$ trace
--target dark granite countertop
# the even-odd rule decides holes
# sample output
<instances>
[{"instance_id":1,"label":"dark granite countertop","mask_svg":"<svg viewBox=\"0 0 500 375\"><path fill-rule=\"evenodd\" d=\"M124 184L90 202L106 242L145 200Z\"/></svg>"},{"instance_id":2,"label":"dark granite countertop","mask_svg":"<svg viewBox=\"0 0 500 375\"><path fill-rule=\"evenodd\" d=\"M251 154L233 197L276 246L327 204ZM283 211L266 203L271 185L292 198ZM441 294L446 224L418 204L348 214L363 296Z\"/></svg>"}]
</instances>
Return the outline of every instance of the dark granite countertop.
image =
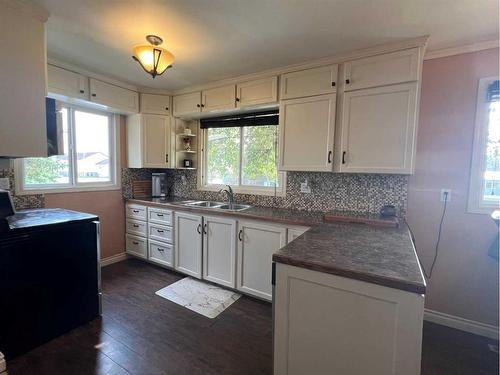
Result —
<instances>
[{"instance_id":1,"label":"dark granite countertop","mask_svg":"<svg viewBox=\"0 0 500 375\"><path fill-rule=\"evenodd\" d=\"M64 209L56 208L54 209L36 209L20 210L14 215L7 218L7 222L11 232L15 231L33 229L38 229L41 227L51 225L65 224L71 222L95 221L100 219L95 215Z\"/></svg>"},{"instance_id":2,"label":"dark granite countertop","mask_svg":"<svg viewBox=\"0 0 500 375\"><path fill-rule=\"evenodd\" d=\"M324 212L297 211L262 207L255 207L239 212L228 212L209 208L187 207L179 204L187 200L180 198L142 198L129 200L127 202L151 205L192 212L231 216L260 220L266 220L286 224L311 226L311 229L282 248L273 255L273 261L368 282L393 288L421 294L425 294L426 284L408 229L405 225L395 228L348 222L328 223L323 220Z\"/></svg>"}]
</instances>

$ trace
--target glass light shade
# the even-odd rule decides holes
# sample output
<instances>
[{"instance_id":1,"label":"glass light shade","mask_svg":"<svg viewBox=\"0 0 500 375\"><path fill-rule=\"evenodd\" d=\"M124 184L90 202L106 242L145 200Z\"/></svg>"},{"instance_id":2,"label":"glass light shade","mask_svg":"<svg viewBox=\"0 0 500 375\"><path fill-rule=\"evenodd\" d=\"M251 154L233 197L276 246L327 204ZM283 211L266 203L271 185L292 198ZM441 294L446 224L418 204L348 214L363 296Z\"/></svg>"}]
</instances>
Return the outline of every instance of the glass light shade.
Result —
<instances>
[{"instance_id":1,"label":"glass light shade","mask_svg":"<svg viewBox=\"0 0 500 375\"><path fill-rule=\"evenodd\" d=\"M158 46L150 45L140 45L133 48L133 58L140 63L144 70L153 76L153 79L157 75L161 75L168 68L173 64L174 60L174 56L168 51Z\"/></svg>"}]
</instances>

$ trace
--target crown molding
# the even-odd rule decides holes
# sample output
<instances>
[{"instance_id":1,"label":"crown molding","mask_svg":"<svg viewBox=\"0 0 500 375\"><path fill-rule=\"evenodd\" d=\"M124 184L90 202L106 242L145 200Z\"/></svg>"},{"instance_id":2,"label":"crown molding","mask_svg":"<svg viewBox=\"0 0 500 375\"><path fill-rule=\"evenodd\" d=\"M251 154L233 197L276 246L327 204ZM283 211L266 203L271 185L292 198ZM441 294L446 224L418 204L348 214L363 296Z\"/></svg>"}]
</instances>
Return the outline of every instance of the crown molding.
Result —
<instances>
[{"instance_id":1,"label":"crown molding","mask_svg":"<svg viewBox=\"0 0 500 375\"><path fill-rule=\"evenodd\" d=\"M424 56L424 60L428 60L433 59L446 57L460 54L476 52L489 49L499 48L499 41L498 39L492 40L480 42L459 46L448 48L435 50L431 51L427 51Z\"/></svg>"}]
</instances>

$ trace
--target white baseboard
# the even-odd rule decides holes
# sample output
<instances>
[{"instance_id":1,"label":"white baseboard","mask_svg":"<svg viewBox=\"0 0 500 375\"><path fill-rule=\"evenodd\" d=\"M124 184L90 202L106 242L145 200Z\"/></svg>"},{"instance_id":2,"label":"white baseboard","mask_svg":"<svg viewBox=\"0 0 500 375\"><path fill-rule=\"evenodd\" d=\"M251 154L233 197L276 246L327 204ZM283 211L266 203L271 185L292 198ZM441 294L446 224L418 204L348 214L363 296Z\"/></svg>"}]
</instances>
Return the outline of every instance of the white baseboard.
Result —
<instances>
[{"instance_id":1,"label":"white baseboard","mask_svg":"<svg viewBox=\"0 0 500 375\"><path fill-rule=\"evenodd\" d=\"M455 316L431 310L425 308L424 315L424 320L460 330L482 336L497 340L499 339L499 327Z\"/></svg>"},{"instance_id":2,"label":"white baseboard","mask_svg":"<svg viewBox=\"0 0 500 375\"><path fill-rule=\"evenodd\" d=\"M100 263L101 265L101 267L103 267L122 261L127 259L127 254L124 252L105 258L101 259Z\"/></svg>"}]
</instances>

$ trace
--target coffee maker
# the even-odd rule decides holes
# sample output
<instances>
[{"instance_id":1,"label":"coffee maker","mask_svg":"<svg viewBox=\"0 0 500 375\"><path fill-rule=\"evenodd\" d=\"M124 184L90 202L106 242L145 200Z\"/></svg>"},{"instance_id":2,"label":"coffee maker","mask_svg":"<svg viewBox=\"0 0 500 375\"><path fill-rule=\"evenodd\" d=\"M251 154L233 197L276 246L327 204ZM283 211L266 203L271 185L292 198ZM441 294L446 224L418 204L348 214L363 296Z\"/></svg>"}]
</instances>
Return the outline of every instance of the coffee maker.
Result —
<instances>
[{"instance_id":1,"label":"coffee maker","mask_svg":"<svg viewBox=\"0 0 500 375\"><path fill-rule=\"evenodd\" d=\"M152 173L152 197L157 198L162 198L166 197L166 189L167 191L166 182L166 174L164 173Z\"/></svg>"}]
</instances>

